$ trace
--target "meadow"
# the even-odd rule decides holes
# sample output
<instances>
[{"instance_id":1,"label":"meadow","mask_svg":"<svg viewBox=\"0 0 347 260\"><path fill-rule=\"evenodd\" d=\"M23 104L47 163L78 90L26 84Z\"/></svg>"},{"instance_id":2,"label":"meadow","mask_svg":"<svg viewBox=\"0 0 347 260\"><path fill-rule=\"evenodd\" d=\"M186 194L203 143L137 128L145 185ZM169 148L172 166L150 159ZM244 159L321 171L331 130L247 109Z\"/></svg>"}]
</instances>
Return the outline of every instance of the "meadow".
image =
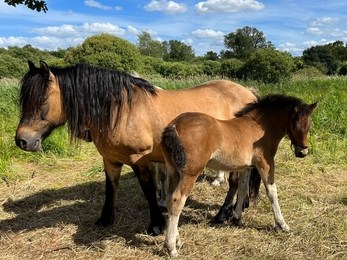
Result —
<instances>
[{"instance_id":1,"label":"meadow","mask_svg":"<svg viewBox=\"0 0 347 260\"><path fill-rule=\"evenodd\" d=\"M182 245L179 259L347 259L347 84L347 77L324 77L312 78L299 77L277 84L267 84L241 80L240 84L257 90L260 94L281 93L298 97L309 103L318 102L318 107L312 117L313 124L309 138L310 154L304 158L295 158L287 138L283 139L277 152L275 175L282 212L286 221L291 228L290 233L276 232L273 228L273 217L270 204L261 185L261 198L257 206L252 205L243 213L243 228L237 228L230 223L215 225L212 220L222 204L228 188L227 183L217 188L210 185L216 172L207 169L197 183L183 210L179 224ZM104 201L104 176L101 157L91 143L71 144L65 127L56 130L44 142L42 149L36 153L27 153L16 147L14 141L15 132L20 116L18 101L19 81L14 79L0 79L0 259L165 259L170 257L163 248L165 236L152 237L144 234L149 222L149 210L139 185L130 167L124 167L116 202L116 223L110 228L95 229L93 224L99 216ZM206 77L173 80L147 76L150 82L165 89L175 89L186 88L210 80Z\"/></svg>"}]
</instances>

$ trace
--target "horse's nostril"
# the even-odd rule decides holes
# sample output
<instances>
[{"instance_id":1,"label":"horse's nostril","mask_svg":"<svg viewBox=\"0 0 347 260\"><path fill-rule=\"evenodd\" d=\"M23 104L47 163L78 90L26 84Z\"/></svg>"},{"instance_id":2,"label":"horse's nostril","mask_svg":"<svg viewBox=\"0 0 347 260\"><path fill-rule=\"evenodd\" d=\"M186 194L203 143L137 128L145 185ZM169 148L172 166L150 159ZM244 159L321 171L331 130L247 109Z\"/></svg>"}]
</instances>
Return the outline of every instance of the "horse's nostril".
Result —
<instances>
[{"instance_id":1,"label":"horse's nostril","mask_svg":"<svg viewBox=\"0 0 347 260\"><path fill-rule=\"evenodd\" d=\"M24 149L27 147L27 141L23 139L20 139L19 142L21 148Z\"/></svg>"}]
</instances>

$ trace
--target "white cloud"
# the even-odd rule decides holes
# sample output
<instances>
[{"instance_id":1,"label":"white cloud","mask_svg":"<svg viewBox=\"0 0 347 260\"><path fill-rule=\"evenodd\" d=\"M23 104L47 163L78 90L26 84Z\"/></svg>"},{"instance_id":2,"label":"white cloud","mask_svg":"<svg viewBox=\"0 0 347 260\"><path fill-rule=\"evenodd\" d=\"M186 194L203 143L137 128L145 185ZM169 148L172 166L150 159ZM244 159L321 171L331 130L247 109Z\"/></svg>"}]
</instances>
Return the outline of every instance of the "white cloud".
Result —
<instances>
[{"instance_id":1,"label":"white cloud","mask_svg":"<svg viewBox=\"0 0 347 260\"><path fill-rule=\"evenodd\" d=\"M116 6L113 8L117 11L120 11L124 9L120 6Z\"/></svg>"},{"instance_id":2,"label":"white cloud","mask_svg":"<svg viewBox=\"0 0 347 260\"><path fill-rule=\"evenodd\" d=\"M307 21L307 25L311 27L322 27L335 25L346 21L346 19L338 18L324 17L320 17L322 18L312 18Z\"/></svg>"},{"instance_id":3,"label":"white cloud","mask_svg":"<svg viewBox=\"0 0 347 260\"><path fill-rule=\"evenodd\" d=\"M181 3L177 3L173 1L162 0L160 1L152 1L144 7L145 10L149 12L155 11L159 11L164 13L166 14L175 15L173 14L178 14L186 12L188 8L186 4Z\"/></svg>"},{"instance_id":4,"label":"white cloud","mask_svg":"<svg viewBox=\"0 0 347 260\"><path fill-rule=\"evenodd\" d=\"M318 28L308 28L306 31L306 33L311 35L315 35L319 36L317 35L322 35L324 32Z\"/></svg>"},{"instance_id":5,"label":"white cloud","mask_svg":"<svg viewBox=\"0 0 347 260\"><path fill-rule=\"evenodd\" d=\"M329 37L340 38L347 37L347 30L342 30L337 28L333 29L328 29L324 30L317 28L308 28L305 33L305 34L310 35L314 35L319 36L324 35L325 37Z\"/></svg>"},{"instance_id":6,"label":"white cloud","mask_svg":"<svg viewBox=\"0 0 347 260\"><path fill-rule=\"evenodd\" d=\"M259 11L265 8L265 6L263 3L253 0L207 0L207 1L196 4L194 9L196 13L200 14L211 13L232 13L244 11L249 11L253 12L255 11Z\"/></svg>"},{"instance_id":7,"label":"white cloud","mask_svg":"<svg viewBox=\"0 0 347 260\"><path fill-rule=\"evenodd\" d=\"M32 33L36 33L40 35L44 35L60 37L84 37L91 34L102 33L108 33L118 35L125 35L125 30L117 26L110 23L85 23L81 26L69 25L65 24L59 27L52 27L36 28L31 31Z\"/></svg>"},{"instance_id":8,"label":"white cloud","mask_svg":"<svg viewBox=\"0 0 347 260\"><path fill-rule=\"evenodd\" d=\"M2 46L6 48L6 46L15 46L22 47L27 44L29 44L34 47L36 48L52 50L56 50L58 46L63 49L71 46L75 46L82 43L85 39L83 38L65 38L65 39L57 37L38 36L38 37L29 38L23 37L7 37L9 38L0 37L0 46Z\"/></svg>"},{"instance_id":9,"label":"white cloud","mask_svg":"<svg viewBox=\"0 0 347 260\"><path fill-rule=\"evenodd\" d=\"M110 6L105 6L96 1L92 0L88 0L84 1L84 3L85 5L90 7L94 7L106 10L110 10L113 8Z\"/></svg>"},{"instance_id":10,"label":"white cloud","mask_svg":"<svg viewBox=\"0 0 347 260\"><path fill-rule=\"evenodd\" d=\"M185 44L190 46L194 44L194 41L191 39L190 38L182 40L183 44L184 42Z\"/></svg>"},{"instance_id":11,"label":"white cloud","mask_svg":"<svg viewBox=\"0 0 347 260\"><path fill-rule=\"evenodd\" d=\"M141 30L139 30L132 26L127 26L128 31L131 35L132 34L136 35L141 34Z\"/></svg>"},{"instance_id":12,"label":"white cloud","mask_svg":"<svg viewBox=\"0 0 347 260\"><path fill-rule=\"evenodd\" d=\"M203 30L198 29L198 30L192 32L192 35L197 38L200 39L206 39L217 38L221 38L226 34L221 31L215 31L211 29L207 29Z\"/></svg>"}]
</instances>

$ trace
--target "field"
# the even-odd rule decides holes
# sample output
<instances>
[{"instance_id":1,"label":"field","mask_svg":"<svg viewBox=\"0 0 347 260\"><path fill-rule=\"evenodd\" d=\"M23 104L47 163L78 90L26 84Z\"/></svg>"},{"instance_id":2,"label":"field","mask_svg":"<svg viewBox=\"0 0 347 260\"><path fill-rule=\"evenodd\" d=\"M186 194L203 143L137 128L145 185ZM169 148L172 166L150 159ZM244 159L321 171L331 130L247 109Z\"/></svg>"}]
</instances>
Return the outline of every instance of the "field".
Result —
<instances>
[{"instance_id":1,"label":"field","mask_svg":"<svg viewBox=\"0 0 347 260\"><path fill-rule=\"evenodd\" d=\"M187 202L179 223L179 230L183 244L179 252L182 259L347 259L347 78L341 77L325 78L299 78L273 85L246 81L241 84L258 90L261 95L272 93L283 93L299 97L309 104L318 100L318 107L312 117L313 125L309 138L310 154L302 159L294 157L288 138L282 140L276 158L276 179L281 209L287 224L292 228L289 233L273 231L273 217L271 207L262 185L260 201L257 206L252 205L243 213L243 228L237 228L230 223L215 225L212 220L222 204L228 188L226 184L216 188L210 185L216 172L208 170L201 176ZM93 225L101 212L104 196L104 176L101 158L91 143L70 144L68 135L64 127L56 131L45 141L42 150L36 153L26 153L16 147L13 140L20 114L17 106L18 80L0 80L0 259L169 259L168 253L163 249L165 234L157 237L147 236L145 231L149 223L149 210L137 180L129 166L123 170L116 202L116 223L110 228L96 229ZM151 82L165 89L184 88L208 80L204 78L171 81L167 79L148 77Z\"/></svg>"}]
</instances>

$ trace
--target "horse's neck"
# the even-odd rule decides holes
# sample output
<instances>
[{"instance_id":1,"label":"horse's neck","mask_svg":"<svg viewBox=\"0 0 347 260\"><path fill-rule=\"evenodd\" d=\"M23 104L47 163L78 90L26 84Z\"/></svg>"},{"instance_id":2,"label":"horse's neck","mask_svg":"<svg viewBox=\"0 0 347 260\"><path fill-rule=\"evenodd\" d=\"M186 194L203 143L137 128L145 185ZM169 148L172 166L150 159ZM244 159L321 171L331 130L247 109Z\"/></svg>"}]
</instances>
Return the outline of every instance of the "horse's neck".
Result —
<instances>
[{"instance_id":1,"label":"horse's neck","mask_svg":"<svg viewBox=\"0 0 347 260\"><path fill-rule=\"evenodd\" d=\"M287 133L288 124L289 120L289 115L290 109L286 109L282 111L273 111L265 113L259 116L259 115L252 118L264 129L264 133L278 138L279 142Z\"/></svg>"}]
</instances>

